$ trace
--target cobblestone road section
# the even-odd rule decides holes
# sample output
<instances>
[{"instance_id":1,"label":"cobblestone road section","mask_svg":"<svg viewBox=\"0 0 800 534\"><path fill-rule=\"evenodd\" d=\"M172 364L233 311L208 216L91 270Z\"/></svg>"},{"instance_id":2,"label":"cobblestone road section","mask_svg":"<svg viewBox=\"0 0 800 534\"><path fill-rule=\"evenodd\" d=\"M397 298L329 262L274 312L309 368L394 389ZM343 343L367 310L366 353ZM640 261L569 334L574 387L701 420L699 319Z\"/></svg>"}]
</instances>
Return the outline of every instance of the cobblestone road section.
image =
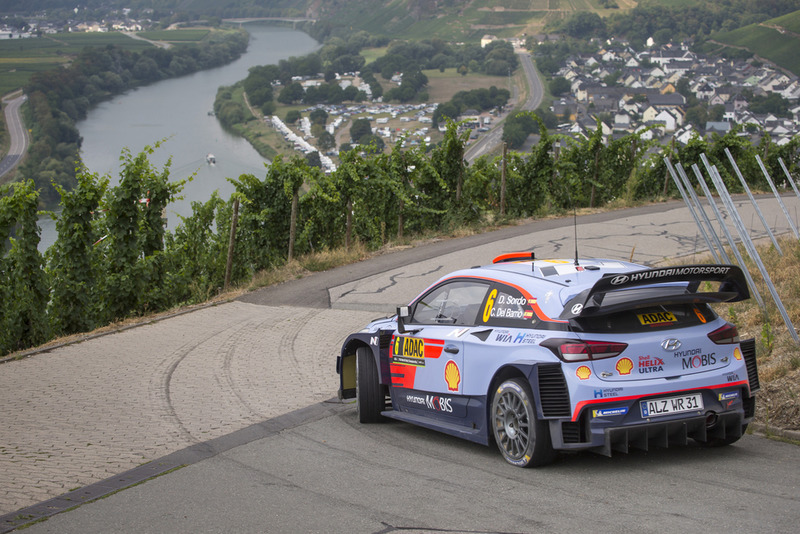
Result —
<instances>
[{"instance_id":1,"label":"cobblestone road section","mask_svg":"<svg viewBox=\"0 0 800 534\"><path fill-rule=\"evenodd\" d=\"M39 354L0 366L0 433L0 516L104 479L193 444L222 436L250 425L334 397L338 388L333 361L346 334L359 329L376 314L367 312L260 306L235 301Z\"/></svg>"}]
</instances>

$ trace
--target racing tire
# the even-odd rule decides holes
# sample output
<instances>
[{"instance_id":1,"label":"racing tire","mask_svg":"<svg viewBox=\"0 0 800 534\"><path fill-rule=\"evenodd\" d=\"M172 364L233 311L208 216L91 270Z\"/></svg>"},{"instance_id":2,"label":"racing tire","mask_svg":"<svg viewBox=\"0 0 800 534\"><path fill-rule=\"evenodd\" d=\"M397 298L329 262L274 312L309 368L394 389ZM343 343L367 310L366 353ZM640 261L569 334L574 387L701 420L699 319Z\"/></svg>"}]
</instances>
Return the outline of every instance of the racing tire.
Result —
<instances>
[{"instance_id":1,"label":"racing tire","mask_svg":"<svg viewBox=\"0 0 800 534\"><path fill-rule=\"evenodd\" d=\"M532 393L527 381L517 378L512 378L501 383L496 390L492 400L490 419L496 444L507 462L517 467L533 467L549 464L555 457L547 423L537 419Z\"/></svg>"},{"instance_id":2,"label":"racing tire","mask_svg":"<svg viewBox=\"0 0 800 534\"><path fill-rule=\"evenodd\" d=\"M371 350L363 346L356 349L356 403L359 422L368 424L381 422L384 418L381 414L385 407L385 397L383 389L379 381L377 366Z\"/></svg>"}]
</instances>

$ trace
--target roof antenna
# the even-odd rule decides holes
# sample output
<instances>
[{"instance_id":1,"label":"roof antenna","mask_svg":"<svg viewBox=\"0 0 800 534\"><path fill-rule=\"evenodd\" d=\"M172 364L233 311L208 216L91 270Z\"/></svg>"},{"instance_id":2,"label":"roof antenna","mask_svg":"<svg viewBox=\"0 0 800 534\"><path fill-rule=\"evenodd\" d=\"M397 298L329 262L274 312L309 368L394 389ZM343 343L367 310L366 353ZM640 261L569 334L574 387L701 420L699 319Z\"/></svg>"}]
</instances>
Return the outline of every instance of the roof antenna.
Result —
<instances>
[{"instance_id":1,"label":"roof antenna","mask_svg":"<svg viewBox=\"0 0 800 534\"><path fill-rule=\"evenodd\" d=\"M577 217L576 208L573 203L573 217L574 221L573 225L574 229L575 253L575 259L574 264L576 267L579 266L578 253L578 247L577 224Z\"/></svg>"}]
</instances>

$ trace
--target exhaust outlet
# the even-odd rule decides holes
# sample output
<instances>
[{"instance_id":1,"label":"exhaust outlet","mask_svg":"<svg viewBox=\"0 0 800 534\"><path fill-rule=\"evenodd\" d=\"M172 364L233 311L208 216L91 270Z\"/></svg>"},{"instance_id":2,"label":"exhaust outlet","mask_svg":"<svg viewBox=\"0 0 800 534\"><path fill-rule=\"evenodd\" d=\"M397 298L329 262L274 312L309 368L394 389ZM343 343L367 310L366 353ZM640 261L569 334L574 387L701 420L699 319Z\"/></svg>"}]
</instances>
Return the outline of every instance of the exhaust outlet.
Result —
<instances>
[{"instance_id":1,"label":"exhaust outlet","mask_svg":"<svg viewBox=\"0 0 800 534\"><path fill-rule=\"evenodd\" d=\"M706 413L706 428L709 429L713 428L717 423L718 421L718 416L715 412L711 411L710 411Z\"/></svg>"}]
</instances>

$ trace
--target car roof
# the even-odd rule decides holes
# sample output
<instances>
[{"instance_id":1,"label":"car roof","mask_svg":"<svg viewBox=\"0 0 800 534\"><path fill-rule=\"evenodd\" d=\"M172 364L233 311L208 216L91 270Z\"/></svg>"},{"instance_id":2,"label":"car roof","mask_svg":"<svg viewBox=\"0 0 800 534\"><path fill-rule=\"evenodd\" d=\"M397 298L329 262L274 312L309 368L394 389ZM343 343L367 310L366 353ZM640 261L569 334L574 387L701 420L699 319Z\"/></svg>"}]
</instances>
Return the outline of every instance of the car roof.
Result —
<instances>
[{"instance_id":1,"label":"car roof","mask_svg":"<svg viewBox=\"0 0 800 534\"><path fill-rule=\"evenodd\" d=\"M670 267L654 268L619 260L599 259L557 259L535 260L532 253L513 253L499 256L489 265L454 272L439 281L465 277L515 286L523 295L535 301L545 316L562 319L607 314L627 309L669 304L734 302L750 298L747 281L741 269L735 265L715 264L683 265ZM717 290L704 282L719 282Z\"/></svg>"},{"instance_id":2,"label":"car roof","mask_svg":"<svg viewBox=\"0 0 800 534\"><path fill-rule=\"evenodd\" d=\"M565 259L530 259L531 254L527 253L527 260L510 255L499 256L494 263L453 272L442 278L439 282L449 279L465 277L476 278L510 284L524 289L535 297L546 297L539 303L553 317L559 316L565 302L582 291L590 288L602 277L609 274L618 274L637 271L648 268L641 265L623 261L607 259Z\"/></svg>"},{"instance_id":3,"label":"car roof","mask_svg":"<svg viewBox=\"0 0 800 534\"><path fill-rule=\"evenodd\" d=\"M548 286L552 289L572 288L577 291L590 287L598 280L607 274L616 274L636 271L648 268L641 265L623 261L604 259L583 259L575 260L559 259L500 261L489 265L479 266L450 273L446 278L452 278L456 276L477 277L485 277L502 282L508 282L539 290Z\"/></svg>"}]
</instances>

